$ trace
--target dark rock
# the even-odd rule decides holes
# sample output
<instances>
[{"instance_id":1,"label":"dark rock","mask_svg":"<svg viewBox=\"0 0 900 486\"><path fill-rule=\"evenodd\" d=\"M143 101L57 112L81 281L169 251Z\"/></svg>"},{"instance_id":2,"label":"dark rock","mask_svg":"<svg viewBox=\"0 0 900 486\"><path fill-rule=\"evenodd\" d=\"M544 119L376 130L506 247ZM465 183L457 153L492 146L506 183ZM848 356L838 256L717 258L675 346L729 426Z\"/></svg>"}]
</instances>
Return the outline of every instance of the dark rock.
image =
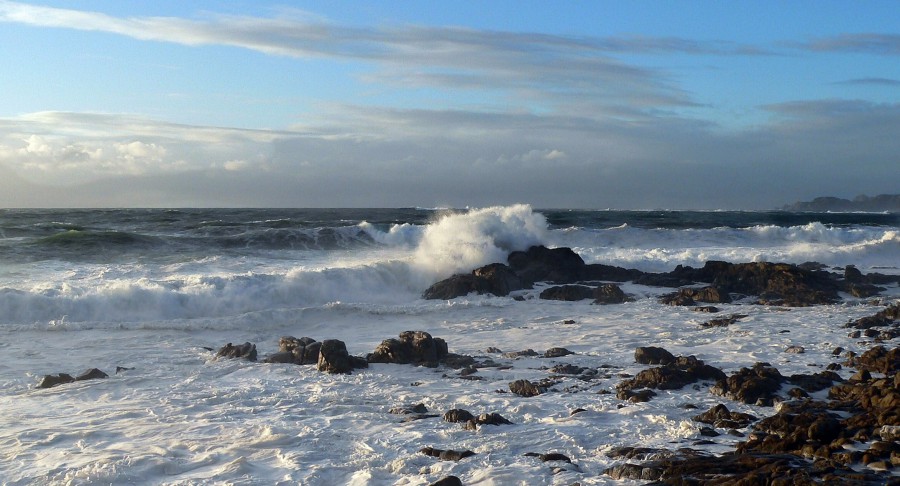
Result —
<instances>
[{"instance_id":1,"label":"dark rock","mask_svg":"<svg viewBox=\"0 0 900 486\"><path fill-rule=\"evenodd\" d=\"M668 364L675 361L675 357L668 351L659 347L648 346L646 347L639 347L635 349L634 357L637 364Z\"/></svg>"},{"instance_id":2,"label":"dark rock","mask_svg":"<svg viewBox=\"0 0 900 486\"><path fill-rule=\"evenodd\" d=\"M767 363L757 363L751 368L744 368L725 379L719 380L711 390L714 394L745 403L752 404L756 403L762 399L762 403L769 403L775 396L785 379L776 369Z\"/></svg>"},{"instance_id":3,"label":"dark rock","mask_svg":"<svg viewBox=\"0 0 900 486\"><path fill-rule=\"evenodd\" d=\"M245 359L249 361L257 361L257 352L255 344L246 342L240 345L233 345L232 343L228 343L217 351L216 358L241 359Z\"/></svg>"},{"instance_id":4,"label":"dark rock","mask_svg":"<svg viewBox=\"0 0 900 486\"><path fill-rule=\"evenodd\" d=\"M725 374L719 369L706 364L692 356L687 357L678 357L672 362L660 367L652 368L641 371L633 378L619 382L618 388L627 390L639 388L672 389L677 389L691 383L704 380L721 380L725 378Z\"/></svg>"},{"instance_id":5,"label":"dark rock","mask_svg":"<svg viewBox=\"0 0 900 486\"><path fill-rule=\"evenodd\" d=\"M460 451L452 450L443 450L430 447L426 447L420 450L420 453L443 460L456 461L475 455L475 453L469 450Z\"/></svg>"},{"instance_id":6,"label":"dark rock","mask_svg":"<svg viewBox=\"0 0 900 486\"><path fill-rule=\"evenodd\" d=\"M660 299L661 303L669 305L686 306L693 306L696 302L717 303L727 303L731 302L730 296L726 293L715 287L705 287L701 288L682 288L672 294L665 295Z\"/></svg>"},{"instance_id":7,"label":"dark rock","mask_svg":"<svg viewBox=\"0 0 900 486\"><path fill-rule=\"evenodd\" d=\"M726 327L748 316L745 314L732 314L732 315L725 317L713 319L700 325L705 328L716 327Z\"/></svg>"},{"instance_id":8,"label":"dark rock","mask_svg":"<svg viewBox=\"0 0 900 486\"><path fill-rule=\"evenodd\" d=\"M108 378L108 374L96 368L91 368L78 375L74 379L74 381L81 381L95 379L101 379Z\"/></svg>"},{"instance_id":9,"label":"dark rock","mask_svg":"<svg viewBox=\"0 0 900 486\"><path fill-rule=\"evenodd\" d=\"M583 373L588 370L588 368L576 366L571 364L562 364L553 367L548 370L549 372L557 374L566 375L579 375Z\"/></svg>"},{"instance_id":10,"label":"dark rock","mask_svg":"<svg viewBox=\"0 0 900 486\"><path fill-rule=\"evenodd\" d=\"M894 348L889 351L883 346L875 346L861 355L849 358L846 365L873 372L888 373L894 373L900 370L900 348Z\"/></svg>"},{"instance_id":11,"label":"dark rock","mask_svg":"<svg viewBox=\"0 0 900 486\"><path fill-rule=\"evenodd\" d=\"M528 380L522 379L509 383L509 388L512 393L524 397L533 397L542 394L544 390Z\"/></svg>"},{"instance_id":12,"label":"dark rock","mask_svg":"<svg viewBox=\"0 0 900 486\"><path fill-rule=\"evenodd\" d=\"M294 364L294 357L293 353L289 352L280 351L272 354L263 359L263 363L271 363L290 364Z\"/></svg>"},{"instance_id":13,"label":"dark rock","mask_svg":"<svg viewBox=\"0 0 900 486\"><path fill-rule=\"evenodd\" d=\"M645 275L644 272L638 270L600 264L588 264L584 268L583 278L586 280L620 282L633 281Z\"/></svg>"},{"instance_id":14,"label":"dark rock","mask_svg":"<svg viewBox=\"0 0 900 486\"><path fill-rule=\"evenodd\" d=\"M390 409L389 413L394 414L402 415L415 414L424 414L428 412L427 407L423 403L419 403L411 406L399 407L395 407Z\"/></svg>"},{"instance_id":15,"label":"dark rock","mask_svg":"<svg viewBox=\"0 0 900 486\"><path fill-rule=\"evenodd\" d=\"M539 294L539 298L543 300L574 301L578 301L588 299L593 297L595 289L584 285L565 285L547 288Z\"/></svg>"},{"instance_id":16,"label":"dark rock","mask_svg":"<svg viewBox=\"0 0 900 486\"><path fill-rule=\"evenodd\" d=\"M76 381L71 375L64 373L59 373L57 374L52 374L44 375L40 382L37 386L37 388L50 388L58 385L70 383Z\"/></svg>"},{"instance_id":17,"label":"dark rock","mask_svg":"<svg viewBox=\"0 0 900 486\"><path fill-rule=\"evenodd\" d=\"M441 479L427 486L463 486L463 484L459 478L451 475Z\"/></svg>"},{"instance_id":18,"label":"dark rock","mask_svg":"<svg viewBox=\"0 0 900 486\"><path fill-rule=\"evenodd\" d=\"M568 355L575 354L572 352L565 348L559 347L555 347L546 351L544 355L545 358L554 358L563 357Z\"/></svg>"},{"instance_id":19,"label":"dark rock","mask_svg":"<svg viewBox=\"0 0 900 486\"><path fill-rule=\"evenodd\" d=\"M785 353L792 354L801 354L805 353L805 349L803 346L794 345L787 347L784 351Z\"/></svg>"},{"instance_id":20,"label":"dark rock","mask_svg":"<svg viewBox=\"0 0 900 486\"><path fill-rule=\"evenodd\" d=\"M617 398L621 400L626 400L635 403L641 403L649 401L652 397L656 396L656 392L649 389L637 390L637 391L627 388L622 388L617 391Z\"/></svg>"},{"instance_id":21,"label":"dark rock","mask_svg":"<svg viewBox=\"0 0 900 486\"><path fill-rule=\"evenodd\" d=\"M119 366L117 366L115 372L115 374L123 373L124 372L134 370L134 368L125 367Z\"/></svg>"},{"instance_id":22,"label":"dark rock","mask_svg":"<svg viewBox=\"0 0 900 486\"><path fill-rule=\"evenodd\" d=\"M387 339L377 346L374 352L367 358L370 363L386 363L422 365L432 367L437 366L440 361L447 357L448 353L446 342L442 339L432 337L429 333L422 331L405 331L399 335L399 339Z\"/></svg>"},{"instance_id":23,"label":"dark rock","mask_svg":"<svg viewBox=\"0 0 900 486\"><path fill-rule=\"evenodd\" d=\"M720 309L714 306L697 306L693 308L690 310L697 312L713 313L717 313L720 312Z\"/></svg>"},{"instance_id":24,"label":"dark rock","mask_svg":"<svg viewBox=\"0 0 900 486\"><path fill-rule=\"evenodd\" d=\"M596 305L604 305L619 304L627 302L631 300L621 289L620 287L614 284L605 284L595 288L593 296L594 300L592 303Z\"/></svg>"},{"instance_id":25,"label":"dark rock","mask_svg":"<svg viewBox=\"0 0 900 486\"><path fill-rule=\"evenodd\" d=\"M554 461L562 461L568 463L572 462L570 458L563 454L559 453L543 453L526 452L523 456L530 457L536 457L543 462Z\"/></svg>"},{"instance_id":26,"label":"dark rock","mask_svg":"<svg viewBox=\"0 0 900 486\"><path fill-rule=\"evenodd\" d=\"M447 422L454 423L464 423L475 418L471 413L465 410L461 409L453 409L446 412L443 416L443 420Z\"/></svg>"},{"instance_id":27,"label":"dark rock","mask_svg":"<svg viewBox=\"0 0 900 486\"><path fill-rule=\"evenodd\" d=\"M534 357L539 355L537 352L530 348L522 351L512 352L508 352L503 354L504 357L513 359L523 357Z\"/></svg>"},{"instance_id":28,"label":"dark rock","mask_svg":"<svg viewBox=\"0 0 900 486\"><path fill-rule=\"evenodd\" d=\"M490 292L490 283L484 278L478 277L473 274L457 274L434 284L424 291L422 298L432 300L448 300L468 295L472 293L482 294Z\"/></svg>"},{"instance_id":29,"label":"dark rock","mask_svg":"<svg viewBox=\"0 0 900 486\"><path fill-rule=\"evenodd\" d=\"M583 279L586 272L586 266L582 258L569 248L561 248L549 249L543 246L533 246L526 251L514 251L506 258L510 267L521 279L528 288L536 282L572 283Z\"/></svg>"},{"instance_id":30,"label":"dark rock","mask_svg":"<svg viewBox=\"0 0 900 486\"><path fill-rule=\"evenodd\" d=\"M364 368L368 366L366 360L359 358L350 356L343 341L332 339L322 341L317 366L317 370L333 374L350 374L353 369L360 368Z\"/></svg>"},{"instance_id":31,"label":"dark rock","mask_svg":"<svg viewBox=\"0 0 900 486\"><path fill-rule=\"evenodd\" d=\"M744 413L730 411L724 404L718 404L706 412L693 417L692 420L713 425L718 428L743 428L758 419L752 415Z\"/></svg>"},{"instance_id":32,"label":"dark rock","mask_svg":"<svg viewBox=\"0 0 900 486\"><path fill-rule=\"evenodd\" d=\"M521 278L508 266L500 263L494 263L474 270L473 275L477 278L481 279L487 284L488 288L487 292L499 296L507 296L511 292L526 288Z\"/></svg>"},{"instance_id":33,"label":"dark rock","mask_svg":"<svg viewBox=\"0 0 900 486\"><path fill-rule=\"evenodd\" d=\"M802 388L809 392L816 392L830 387L836 382L842 382L843 380L838 374L831 371L826 371L810 375L802 374L796 374L789 376L788 381L792 384Z\"/></svg>"},{"instance_id":34,"label":"dark rock","mask_svg":"<svg viewBox=\"0 0 900 486\"><path fill-rule=\"evenodd\" d=\"M279 343L279 353L274 354L265 359L266 362L278 362L280 363L289 362L300 365L313 364L317 364L321 344L314 339L309 337L296 338L292 336L285 336L280 338ZM284 353L290 354L290 361L285 361L287 358Z\"/></svg>"},{"instance_id":35,"label":"dark rock","mask_svg":"<svg viewBox=\"0 0 900 486\"><path fill-rule=\"evenodd\" d=\"M502 425L509 425L513 424L513 423L498 413L484 413L475 418L469 420L473 420L478 425L493 425L497 426Z\"/></svg>"}]
</instances>

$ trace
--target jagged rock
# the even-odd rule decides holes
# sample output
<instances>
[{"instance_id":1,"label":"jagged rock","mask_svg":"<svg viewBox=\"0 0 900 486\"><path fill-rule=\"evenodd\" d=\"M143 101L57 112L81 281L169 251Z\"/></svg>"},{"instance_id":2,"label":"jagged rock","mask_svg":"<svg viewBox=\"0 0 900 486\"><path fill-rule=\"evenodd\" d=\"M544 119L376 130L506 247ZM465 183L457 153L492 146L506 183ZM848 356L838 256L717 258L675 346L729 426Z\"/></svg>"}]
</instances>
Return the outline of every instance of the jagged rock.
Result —
<instances>
[{"instance_id":1,"label":"jagged rock","mask_svg":"<svg viewBox=\"0 0 900 486\"><path fill-rule=\"evenodd\" d=\"M511 392L517 395L525 397L533 397L542 394L545 390L526 379L521 379L509 383L509 388Z\"/></svg>"},{"instance_id":2,"label":"jagged rock","mask_svg":"<svg viewBox=\"0 0 900 486\"><path fill-rule=\"evenodd\" d=\"M900 370L900 348L894 348L889 351L883 346L875 346L861 355L849 358L846 364L849 366L855 367L861 370L884 373L893 373Z\"/></svg>"},{"instance_id":3,"label":"jagged rock","mask_svg":"<svg viewBox=\"0 0 900 486\"><path fill-rule=\"evenodd\" d=\"M743 368L726 379L720 379L711 389L712 393L745 403L754 404L761 401L762 404L769 404L775 398L775 394L785 380L778 370L767 363L757 363L751 368Z\"/></svg>"},{"instance_id":4,"label":"jagged rock","mask_svg":"<svg viewBox=\"0 0 900 486\"><path fill-rule=\"evenodd\" d=\"M353 369L368 367L368 364L365 359L350 356L343 341L332 339L322 341L317 366L317 370L333 374L350 374Z\"/></svg>"},{"instance_id":5,"label":"jagged rock","mask_svg":"<svg viewBox=\"0 0 900 486\"><path fill-rule=\"evenodd\" d=\"M446 342L440 338L433 338L429 333L422 331L405 331L399 335L399 339L389 339L382 341L368 358L369 363L378 363L413 364L434 367L448 355Z\"/></svg>"},{"instance_id":6,"label":"jagged rock","mask_svg":"<svg viewBox=\"0 0 900 486\"><path fill-rule=\"evenodd\" d=\"M635 349L634 357L637 364L668 364L675 361L674 355L663 348L651 346L639 347Z\"/></svg>"},{"instance_id":7,"label":"jagged rock","mask_svg":"<svg viewBox=\"0 0 900 486\"><path fill-rule=\"evenodd\" d=\"M64 373L59 373L57 374L52 374L44 375L43 377L37 386L37 388L50 388L61 384L65 384L70 383L76 381L71 375Z\"/></svg>"},{"instance_id":8,"label":"jagged rock","mask_svg":"<svg viewBox=\"0 0 900 486\"><path fill-rule=\"evenodd\" d=\"M245 359L249 361L257 361L257 354L256 345L246 342L240 345L233 345L232 343L228 343L217 351L216 358L241 359Z\"/></svg>"},{"instance_id":9,"label":"jagged rock","mask_svg":"<svg viewBox=\"0 0 900 486\"><path fill-rule=\"evenodd\" d=\"M272 363L291 363L301 365L317 363L321 345L321 343L312 338L308 337L297 338L292 336L282 336L279 341L279 352L273 354L265 358L263 362Z\"/></svg>"},{"instance_id":10,"label":"jagged rock","mask_svg":"<svg viewBox=\"0 0 900 486\"><path fill-rule=\"evenodd\" d=\"M834 382L842 382L843 380L838 374L831 371L824 371L813 375L801 374L796 374L789 376L788 381L793 385L798 386L809 392L816 392L831 387Z\"/></svg>"},{"instance_id":11,"label":"jagged rock","mask_svg":"<svg viewBox=\"0 0 900 486\"><path fill-rule=\"evenodd\" d=\"M717 428L743 428L758 419L752 415L744 413L730 411L724 404L718 404L706 412L693 417L692 420L713 425Z\"/></svg>"},{"instance_id":12,"label":"jagged rock","mask_svg":"<svg viewBox=\"0 0 900 486\"><path fill-rule=\"evenodd\" d=\"M457 274L434 284L424 291L423 298L433 300L437 299L444 300L465 296L471 293L483 294L489 292L491 288L490 283L487 279L471 274Z\"/></svg>"},{"instance_id":13,"label":"jagged rock","mask_svg":"<svg viewBox=\"0 0 900 486\"><path fill-rule=\"evenodd\" d=\"M631 390L639 388L670 389L677 389L691 383L704 380L723 380L726 375L719 369L704 363L693 356L679 357L672 362L660 367L643 370L637 374L634 378L620 382L618 388L625 390Z\"/></svg>"}]
</instances>

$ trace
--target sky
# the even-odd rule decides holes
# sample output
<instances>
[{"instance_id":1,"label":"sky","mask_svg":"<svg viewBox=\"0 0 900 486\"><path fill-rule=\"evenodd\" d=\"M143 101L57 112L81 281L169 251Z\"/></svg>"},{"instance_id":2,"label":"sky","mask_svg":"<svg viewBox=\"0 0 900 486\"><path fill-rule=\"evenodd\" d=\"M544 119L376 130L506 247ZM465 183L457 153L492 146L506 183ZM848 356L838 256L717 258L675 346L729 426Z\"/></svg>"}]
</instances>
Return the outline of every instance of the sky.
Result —
<instances>
[{"instance_id":1,"label":"sky","mask_svg":"<svg viewBox=\"0 0 900 486\"><path fill-rule=\"evenodd\" d=\"M473 207L525 203L540 208L689 209L770 209L820 196L852 197L900 192L900 23L896 1L522 1L199 1L81 0L22 2L0 0L0 207Z\"/></svg>"}]
</instances>

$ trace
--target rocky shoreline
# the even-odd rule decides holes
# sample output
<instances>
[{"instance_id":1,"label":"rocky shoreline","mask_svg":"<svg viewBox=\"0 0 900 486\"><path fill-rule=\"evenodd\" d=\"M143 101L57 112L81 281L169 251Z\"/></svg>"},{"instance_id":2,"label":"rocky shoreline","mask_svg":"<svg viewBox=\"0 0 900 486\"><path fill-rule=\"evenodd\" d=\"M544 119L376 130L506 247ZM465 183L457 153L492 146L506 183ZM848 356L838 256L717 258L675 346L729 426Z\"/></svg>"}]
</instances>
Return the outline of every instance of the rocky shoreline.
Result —
<instances>
[{"instance_id":1,"label":"rocky shoreline","mask_svg":"<svg viewBox=\"0 0 900 486\"><path fill-rule=\"evenodd\" d=\"M729 374L693 356L677 356L650 343L635 349L634 362L647 367L632 377L617 375L613 364L584 367L554 361L543 381L515 380L496 393L511 393L524 398L579 390L557 389L562 377L575 377L583 383L618 379L612 391L624 405L651 400L658 391L693 387L723 398L721 403L694 416L704 438L726 435L743 439L732 451L718 456L691 447L670 450L627 447L608 452L609 457L623 461L603 472L610 478L639 480L667 484L900 484L900 478L891 473L900 463L900 350L888 343L900 333L900 303L895 302L868 316L845 324L850 337L871 339L873 345L868 351L857 354L834 348L834 361L819 373L782 375L774 365L761 362ZM837 303L845 293L860 298L877 296L884 286L900 284L900 276L865 274L850 266L836 273L816 264L731 263L710 261L703 268L679 267L669 273L650 273L602 265L587 265L572 249L535 247L510 254L507 264L491 264L437 283L425 291L426 299L451 299L473 293L524 298L520 291L546 285L537 298L570 301L590 299L597 305L613 305L631 299L616 283L631 282L674 289L659 299L662 303L714 314L720 311L711 304L739 303L797 307ZM367 356L351 356L343 340L281 337L278 350L261 359L265 362L316 366L321 373L346 374L378 362L437 368L449 379L478 380L479 370L501 367L521 357L532 356L556 360L573 354L567 348L553 347L541 353L529 349L505 353L495 347L486 348L482 356L451 354L447 340L422 331L409 331L383 341ZM516 426L499 411L453 409L434 413L418 402L385 410L386 417L397 417L404 422L438 419L472 431L482 427ZM558 471L578 470L577 460L555 451L532 451L525 455ZM216 359L259 359L255 343L227 344L216 351ZM476 454L472 450L440 449L425 443L419 453L443 461L463 461ZM101 370L90 370L76 378L64 373L45 376L38 387L45 388L80 380L107 378ZM753 404L773 412L765 418L732 411L733 402ZM710 319L703 326L726 327L745 317L738 313ZM846 381L836 372L847 366L858 371ZM434 484L463 484L458 478L450 475ZM802 346L786 348L785 353L804 353Z\"/></svg>"}]
</instances>

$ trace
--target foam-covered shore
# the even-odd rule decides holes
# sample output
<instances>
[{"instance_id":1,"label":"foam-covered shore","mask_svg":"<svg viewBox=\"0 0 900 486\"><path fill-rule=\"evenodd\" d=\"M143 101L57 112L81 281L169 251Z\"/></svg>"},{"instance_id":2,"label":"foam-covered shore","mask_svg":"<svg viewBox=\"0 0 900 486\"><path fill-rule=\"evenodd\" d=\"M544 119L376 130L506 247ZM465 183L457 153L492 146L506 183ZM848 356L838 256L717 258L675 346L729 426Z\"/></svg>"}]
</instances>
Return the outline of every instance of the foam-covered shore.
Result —
<instances>
[{"instance_id":1,"label":"foam-covered shore","mask_svg":"<svg viewBox=\"0 0 900 486\"><path fill-rule=\"evenodd\" d=\"M590 263L602 261L627 266L632 238L604 241L601 236L628 229L538 229L528 236L535 213L522 207L478 213L441 233L450 266L416 268L429 257L418 254L427 226L385 225L362 229L397 241L348 253L324 255L300 264L253 257L175 262L146 269L141 261L124 264L45 262L35 269L60 279L4 275L0 378L0 477L8 484L427 484L453 474L467 484L631 484L638 481L615 480L602 472L629 459L608 456L614 449L633 446L661 449L688 447L715 453L731 451L743 438L724 433L708 439L692 417L720 403L761 418L773 414L772 407L739 403L710 393L708 381L658 393L642 404L616 398L617 385L649 367L634 362L635 347L660 346L677 355L692 355L730 375L757 362L769 362L784 375L816 373L845 358L831 354L836 347L861 354L873 346L872 337L851 337L846 322L871 315L900 298L900 290L891 285L878 297L861 299L843 295L840 303L797 308L735 303L717 304L721 315L746 314L727 327L703 327L713 316L659 303L659 297L672 289L624 283L621 288L634 300L607 306L537 299L542 286L518 294L525 300L473 295L446 301L423 301L418 295L434 280L496 260L494 247L503 255L531 243L569 242ZM253 342L263 356L277 351L281 335L343 340L353 355L369 354L381 341L408 330L422 330L447 341L450 351L496 362L498 367L482 367L467 380L455 369L374 363L349 375L329 375L307 366L214 359L215 349L227 342ZM746 262L722 235L740 232L721 230L706 249L691 231L671 234L671 245L661 229L643 271L666 271L704 256ZM835 240L805 251L832 259L828 265L857 264L863 270L886 266L897 252L890 228L843 229L847 248L882 240L852 256L833 252ZM420 403L437 415L452 409L501 414L513 425L484 425L472 431L438 417L407 422L389 410ZM40 389L34 388L44 373L79 372L92 366L108 371L111 377ZM537 382L558 375L560 381L538 397L522 397L509 392L509 382L521 379ZM490 347L507 352L565 347L575 354L556 358L505 356ZM474 451L474 456L446 462L419 452L424 447ZM790 237L776 244L740 243L768 256L787 254ZM593 381L549 371L562 363L596 371ZM543 461L527 452L564 454L571 462ZM516 227L510 238L481 238L486 233ZM836 235L837 228L828 228L777 230ZM836 373L849 379L856 371L845 367ZM802 355L786 351L793 346L804 347ZM603 241L590 243L590 232Z\"/></svg>"}]
</instances>

